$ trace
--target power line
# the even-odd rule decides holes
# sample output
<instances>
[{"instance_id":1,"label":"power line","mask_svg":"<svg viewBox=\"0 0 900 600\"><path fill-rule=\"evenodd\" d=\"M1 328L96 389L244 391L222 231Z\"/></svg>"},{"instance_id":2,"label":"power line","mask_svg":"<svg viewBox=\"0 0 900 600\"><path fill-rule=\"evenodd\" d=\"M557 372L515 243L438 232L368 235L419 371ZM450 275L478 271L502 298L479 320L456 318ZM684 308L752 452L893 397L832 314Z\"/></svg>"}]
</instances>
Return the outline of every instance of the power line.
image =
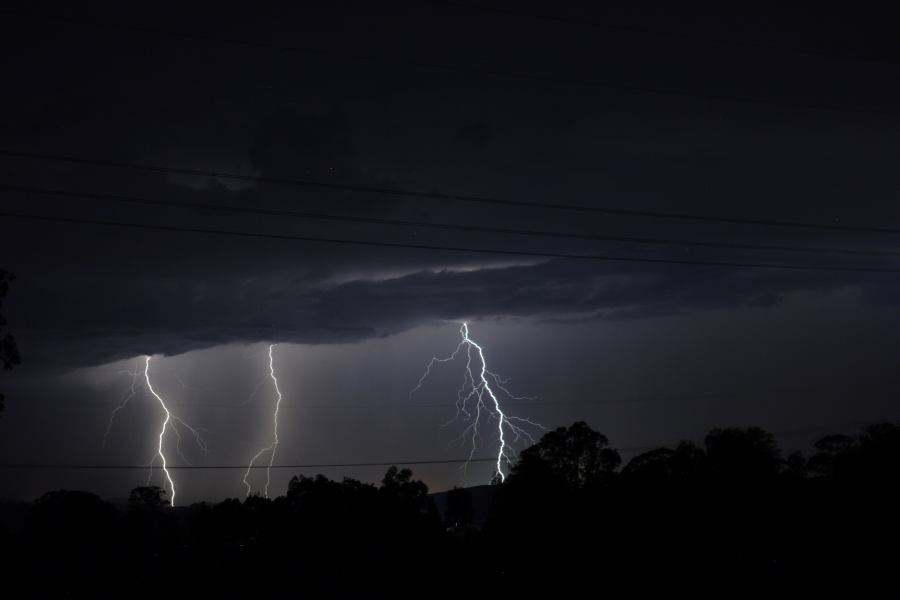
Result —
<instances>
[{"instance_id":1,"label":"power line","mask_svg":"<svg viewBox=\"0 0 900 600\"><path fill-rule=\"evenodd\" d=\"M375 462L332 463L276 464L271 466L265 465L252 465L248 468L259 469L293 469L402 466L428 465L496 462L496 457L482 457L450 459L416 460ZM51 470L163 470L161 465L121 465L42 463L0 463L0 469ZM836 429L841 426L871 424L872 420L860 420L849 423L791 428L770 432L776 435L800 435ZM245 470L249 467L245 465L167 465L166 469L193 470ZM674 447L687 440L680 440L675 442L661 443L649 445L618 447L612 449L624 453L642 452L660 448Z\"/></svg>"},{"instance_id":2,"label":"power line","mask_svg":"<svg viewBox=\"0 0 900 600\"><path fill-rule=\"evenodd\" d=\"M378 404L285 404L280 410L303 409L372 409L379 410L401 408L412 408L455 409L455 404L420 403L380 403ZM557 406L594 406L598 407L615 406L626 404L648 404L646 400L626 400L613 401L531 401L505 404L507 406L517 408ZM252 402L228 404L224 403L181 403L178 408L187 410L211 408L246 409L258 409L271 411L272 406ZM112 407L116 402L93 401L76 403L66 399L42 399L41 404L49 403L75 407L79 409L89 406L105 409ZM151 408L158 408L158 403L130 401L127 405Z\"/></svg>"},{"instance_id":3,"label":"power line","mask_svg":"<svg viewBox=\"0 0 900 600\"><path fill-rule=\"evenodd\" d=\"M372 217L315 213L282 209L254 208L229 205L218 205L189 201L166 201L140 197L92 193L24 186L0 184L0 191L8 191L82 199L171 208L189 208L209 211L330 221L456 231L577 240L695 247L763 251L814 253L821 254L841 254L855 256L900 256L900 251L863 250L840 248L808 247L701 241L665 238L652 238L632 236L615 236L540 230L467 225Z\"/></svg>"},{"instance_id":4,"label":"power line","mask_svg":"<svg viewBox=\"0 0 900 600\"><path fill-rule=\"evenodd\" d=\"M248 468L255 469L297 469L320 468L373 467L408 466L450 464L460 464L470 462L481 463L485 462L496 463L497 456L453 459L419 460L376 462L302 464L275 464L270 467L266 465L253 465ZM163 470L162 465L130 465L71 464L55 463L0 463L0 469L55 470ZM195 470L247 470L249 465L243 465L166 465L166 469ZM677 443L670 443L657 446L640 446L617 448L620 452L632 452L677 445Z\"/></svg>"},{"instance_id":5,"label":"power line","mask_svg":"<svg viewBox=\"0 0 900 600\"><path fill-rule=\"evenodd\" d=\"M458 464L468 462L496 462L496 457L470 458L468 459L423 460L376 462L303 464L295 464L253 465L249 467L253 469L295 469L318 468L363 467L406 466L444 464ZM8 463L0 465L0 469L59 470L144 470L149 469L160 470L164 468L159 465L115 465L42 463ZM221 470L248 469L247 464L242 465L166 465L166 469L199 470Z\"/></svg>"},{"instance_id":6,"label":"power line","mask_svg":"<svg viewBox=\"0 0 900 600\"><path fill-rule=\"evenodd\" d=\"M717 93L703 93L675 87L650 87L599 79L585 79L564 76L485 68L477 66L407 60L394 57L346 52L252 40L186 32L108 22L102 22L18 11L4 10L0 14L11 17L34 19L105 30L111 29L184 40L191 42L213 43L248 48L339 59L351 62L382 64L420 70L430 70L493 78L513 79L543 83L573 85L583 87L611 89L640 94L668 95L754 104L766 104L808 110L869 115L893 114L838 105L800 103L766 97Z\"/></svg>"},{"instance_id":7,"label":"power line","mask_svg":"<svg viewBox=\"0 0 900 600\"><path fill-rule=\"evenodd\" d=\"M46 153L25 152L0 148L0 156L118 168L169 174L184 175L313 188L439 200L556 210L609 215L747 225L797 228L817 230L870 233L900 234L900 228L759 219L709 216L696 214L626 209L563 203L557 204L542 202L506 199L472 195L419 191L387 187L324 182L297 178L241 174L228 172L165 166L141 163L88 158Z\"/></svg>"},{"instance_id":8,"label":"power line","mask_svg":"<svg viewBox=\"0 0 900 600\"><path fill-rule=\"evenodd\" d=\"M459 464L469 462L496 462L496 456L453 459L413 460L399 461L373 462L285 464L271 465L250 465L254 469L272 468L277 469L333 468L350 467L367 467L404 466L448 464ZM164 468L159 465L112 465L45 463L0 463L0 469L55 470L144 470L149 469L160 470ZM837 429L841 427L867 425L876 422L871 419L866 419L837 423L800 427L771 431L775 435L799 435ZM248 469L247 464L241 465L167 465L167 469L194 470L223 470ZM683 441L691 441L683 439L677 442L662 443L647 445L612 448L619 452L631 453L676 446ZM889 421L893 419L883 419Z\"/></svg>"},{"instance_id":9,"label":"power line","mask_svg":"<svg viewBox=\"0 0 900 600\"><path fill-rule=\"evenodd\" d=\"M508 406L519 408L534 406L590 406L599 407L713 400L731 400L746 399L750 397L793 394L814 392L819 394L824 390L834 390L834 386L808 385L785 386L764 388L756 391L736 391L696 393L673 395L653 395L625 397L617 400L595 400L591 401L577 400L564 400L548 401L537 395L530 400L522 400L509 403ZM382 403L285 404L281 409L299 408L326 409L354 409L371 408L375 409L396 408L455 408L454 403L393 402ZM180 403L178 408L187 409L218 408L254 408L271 410L271 405L245 401L237 403L212 402ZM79 407L92 406L107 409L120 401L84 400L74 401L62 397L50 396L31 406L53 404ZM189 385L181 385L186 392L206 392L218 394L222 391L216 387L200 388ZM127 406L150 407L158 407L158 403L133 400ZM841 426L847 422L835 424ZM855 421L849 424L859 423ZM859 386L853 388L858 390Z\"/></svg>"},{"instance_id":10,"label":"power line","mask_svg":"<svg viewBox=\"0 0 900 600\"><path fill-rule=\"evenodd\" d=\"M395 242L355 240L341 238L304 236L242 231L121 222L8 212L0 212L0 217L72 224L90 225L195 234L225 235L248 238L364 246L387 248L456 252L474 254L484 254L614 262L643 263L763 269L794 270L825 272L885 273L900 274L900 269L888 268L814 265L795 265L724 261L712 261L615 256L592 254L578 254L485 248L418 244Z\"/></svg>"}]
</instances>

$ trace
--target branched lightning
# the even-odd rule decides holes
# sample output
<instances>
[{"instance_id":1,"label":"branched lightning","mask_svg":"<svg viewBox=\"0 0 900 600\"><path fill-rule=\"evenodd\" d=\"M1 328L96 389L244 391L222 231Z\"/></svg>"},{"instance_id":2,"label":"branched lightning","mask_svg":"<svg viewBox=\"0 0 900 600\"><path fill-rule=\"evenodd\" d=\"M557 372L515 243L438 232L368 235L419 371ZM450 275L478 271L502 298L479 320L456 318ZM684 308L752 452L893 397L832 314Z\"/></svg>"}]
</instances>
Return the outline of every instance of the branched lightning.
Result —
<instances>
[{"instance_id":1,"label":"branched lightning","mask_svg":"<svg viewBox=\"0 0 900 600\"><path fill-rule=\"evenodd\" d=\"M112 411L109 418L108 424L103 437L102 447L105 447L117 414L120 411L133 399L136 394L136 387L137 379L140 375L140 370L136 368L132 371L124 370L118 372L121 374L127 374L132 376L132 378L129 390L123 396L118 405Z\"/></svg>"},{"instance_id":2,"label":"branched lightning","mask_svg":"<svg viewBox=\"0 0 900 600\"><path fill-rule=\"evenodd\" d=\"M176 374L172 377L186 390L195 391L212 391L217 389L211 386L198 386L192 385L187 383L181 375Z\"/></svg>"},{"instance_id":3,"label":"branched lightning","mask_svg":"<svg viewBox=\"0 0 900 600\"><path fill-rule=\"evenodd\" d=\"M181 447L181 434L175 424L179 424L188 430L193 436L197 445L204 453L208 452L208 447L203 437L200 435L199 430L194 428L177 416L173 414L171 415L172 423L172 429L176 436L176 452L186 464L191 465L191 463L182 452Z\"/></svg>"},{"instance_id":4,"label":"branched lightning","mask_svg":"<svg viewBox=\"0 0 900 600\"><path fill-rule=\"evenodd\" d=\"M530 400L534 398L513 395L506 386L510 381L487 369L483 348L469 337L468 323L463 322L460 328L461 340L452 354L446 357L432 357L416 386L410 393L410 398L422 387L436 364L452 362L465 349L466 364L461 385L457 392L455 417L442 426L462 420L469 423L456 439L461 445L470 442L469 461L473 458L476 450L483 413L497 421L497 431L499 442L496 464L496 472L502 482L506 477L503 467L511 462L511 444L524 440L533 443L534 438L524 425L545 429L542 425L528 419L509 415L502 410L500 394L512 400ZM468 466L468 459L463 466L464 472ZM473 366L473 354L478 356Z\"/></svg>"},{"instance_id":5,"label":"branched lightning","mask_svg":"<svg viewBox=\"0 0 900 600\"><path fill-rule=\"evenodd\" d=\"M156 463L157 459L161 460L162 470L171 491L170 505L175 506L176 488L168 468L168 462L164 452L166 432L170 427L176 438L176 452L185 463L191 464L182 451L181 446L182 435L178 425L190 432L199 448L204 452L208 452L208 447L200 432L172 412L168 407L163 399L152 387L150 372L151 357L146 355L142 373L137 368L133 371L121 371L132 376L131 386L120 402L111 413L103 441L105 445L113 425L117 413L121 410L135 397L137 379L143 373L146 391L155 398L163 409L165 416L158 437L157 451L150 462L147 483L149 487L153 477L153 467Z\"/></svg>"},{"instance_id":6,"label":"branched lightning","mask_svg":"<svg viewBox=\"0 0 900 600\"><path fill-rule=\"evenodd\" d=\"M277 378L274 367L273 349L276 344L271 344L268 348L269 370L269 376L273 384L276 396L273 420L273 435L272 442L267 446L259 450L252 458L245 472L242 480L247 489L247 497L252 493L252 486L247 480L255 462L266 453L269 452L269 460L266 469L266 481L264 489L264 494L267 499L269 495L270 475L279 442L278 431L278 418L280 406L283 397L279 387ZM256 394L256 388L253 393Z\"/></svg>"},{"instance_id":7,"label":"branched lightning","mask_svg":"<svg viewBox=\"0 0 900 600\"><path fill-rule=\"evenodd\" d=\"M162 469L167 480L171 491L170 503L174 508L175 504L176 490L175 485L167 468L167 461L163 450L165 434L169 423L171 419L171 413L162 398L153 388L151 382L149 372L151 357L146 355L144 375L147 389L159 402L165 413L165 417L159 434L158 441L157 456L162 460Z\"/></svg>"},{"instance_id":8,"label":"branched lightning","mask_svg":"<svg viewBox=\"0 0 900 600\"><path fill-rule=\"evenodd\" d=\"M245 406L251 403L255 398L260 389L266 381L270 379L270 377L266 376L262 377L255 383L253 388L248 396L239 406Z\"/></svg>"}]
</instances>

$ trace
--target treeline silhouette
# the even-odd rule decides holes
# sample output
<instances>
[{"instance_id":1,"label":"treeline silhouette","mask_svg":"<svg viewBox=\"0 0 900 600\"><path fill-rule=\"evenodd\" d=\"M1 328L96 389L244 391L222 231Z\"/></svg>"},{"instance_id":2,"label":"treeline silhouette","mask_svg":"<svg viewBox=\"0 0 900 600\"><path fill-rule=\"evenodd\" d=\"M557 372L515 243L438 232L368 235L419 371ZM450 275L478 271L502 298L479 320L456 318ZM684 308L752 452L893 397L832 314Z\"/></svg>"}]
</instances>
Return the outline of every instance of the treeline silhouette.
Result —
<instances>
[{"instance_id":1,"label":"treeline silhouette","mask_svg":"<svg viewBox=\"0 0 900 600\"><path fill-rule=\"evenodd\" d=\"M285 495L271 500L257 496L170 509L161 488L139 487L132 491L125 511L88 492L50 491L32 504L23 527L1 530L4 597L39 598L87 597L162 598L250 597L255 598L312 598L601 597L604 593L689 592L735 597L753 593L831 596L841 590L856 597L878 587L895 594L900 580L900 426L886 423L868 427L856 435L830 435L818 440L809 459L796 452L784 458L772 434L758 428L714 429L701 444L688 442L643 453L625 464L603 435L581 422L549 432L522 453L505 482L495 486L486 519L479 519L468 489L454 489L442 497L443 515L423 484L408 470L389 469L380 485L303 476L293 477Z\"/></svg>"}]
</instances>

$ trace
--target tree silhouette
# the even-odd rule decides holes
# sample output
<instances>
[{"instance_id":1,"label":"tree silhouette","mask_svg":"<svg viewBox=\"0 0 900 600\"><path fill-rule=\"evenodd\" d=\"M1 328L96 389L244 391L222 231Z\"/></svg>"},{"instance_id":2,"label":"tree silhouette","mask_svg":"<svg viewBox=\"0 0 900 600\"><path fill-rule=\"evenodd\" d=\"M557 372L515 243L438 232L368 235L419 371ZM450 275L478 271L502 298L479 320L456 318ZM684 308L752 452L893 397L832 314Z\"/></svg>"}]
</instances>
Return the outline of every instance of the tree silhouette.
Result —
<instances>
[{"instance_id":1,"label":"tree silhouette","mask_svg":"<svg viewBox=\"0 0 900 600\"><path fill-rule=\"evenodd\" d=\"M470 490L454 489L447 494L447 519L442 525L427 487L407 469L389 468L377 486L347 478L336 482L321 475L293 477L285 496L272 499L257 496L171 509L159 487L138 487L130 493L127 511L119 511L93 494L63 490L46 494L33 504L22 530L0 535L0 564L5 565L6 592L17 586L28 592L17 597L280 597L455 598L471 595L535 598L590 598L620 589L636 596L687 591L695 594L829 596L838 588L860 590L879 584L895 590L900 568L900 425L887 423L869 426L854 435L830 435L818 440L809 462L796 453L784 461L772 435L755 427L710 430L702 445L688 442L639 454L618 471L619 458L603 436L582 423L551 431L523 455L502 484L477 489L493 498L483 527L470 527L473 506ZM0 513L0 525L12 515Z\"/></svg>"},{"instance_id":2,"label":"tree silhouette","mask_svg":"<svg viewBox=\"0 0 900 600\"><path fill-rule=\"evenodd\" d=\"M621 473L634 480L667 481L673 479L673 459L675 451L668 448L660 448L645 452L633 458L625 467Z\"/></svg>"},{"instance_id":3,"label":"tree silhouette","mask_svg":"<svg viewBox=\"0 0 900 600\"><path fill-rule=\"evenodd\" d=\"M845 470L852 455L857 449L857 442L853 437L842 434L832 434L819 439L814 445L817 451L810 459L808 463L808 470L813 474L821 476L836 476Z\"/></svg>"},{"instance_id":4,"label":"tree silhouette","mask_svg":"<svg viewBox=\"0 0 900 600\"><path fill-rule=\"evenodd\" d=\"M21 357L14 336L4 331L7 321L0 312L0 364L4 370L8 370L21 363ZM0 268L0 309L2 309L2 303L9 290L9 284L16 278L13 274ZM0 413L3 409L5 404L5 396L0 392Z\"/></svg>"},{"instance_id":5,"label":"tree silhouette","mask_svg":"<svg viewBox=\"0 0 900 600\"><path fill-rule=\"evenodd\" d=\"M593 484L605 475L613 472L621 463L621 457L617 451L608 447L608 439L600 433L593 430L583 421L579 421L568 427L560 427L543 435L538 443L524 450L520 455L520 460L514 470L520 477L530 470L536 472L550 472L573 490Z\"/></svg>"},{"instance_id":6,"label":"tree silhouette","mask_svg":"<svg viewBox=\"0 0 900 600\"><path fill-rule=\"evenodd\" d=\"M734 428L714 429L704 438L707 462L711 477L719 487L737 488L740 492L760 488L772 483L784 465L778 445L772 434L758 427Z\"/></svg>"},{"instance_id":7,"label":"tree silhouette","mask_svg":"<svg viewBox=\"0 0 900 600\"><path fill-rule=\"evenodd\" d=\"M101 582L108 564L115 564L116 514L112 507L94 494L81 491L60 490L46 493L33 503L26 530L27 542L22 550L31 558L29 566L35 573L28 584L33 597L93 597L103 589Z\"/></svg>"},{"instance_id":8,"label":"tree silhouette","mask_svg":"<svg viewBox=\"0 0 900 600\"><path fill-rule=\"evenodd\" d=\"M168 505L168 501L164 497L166 494L165 490L157 486L140 486L131 491L129 497L129 506L131 510L146 511L155 511Z\"/></svg>"},{"instance_id":9,"label":"tree silhouette","mask_svg":"<svg viewBox=\"0 0 900 600\"><path fill-rule=\"evenodd\" d=\"M821 438L815 445L817 452L809 459L809 469L815 476L830 478L844 486L851 486L855 489L862 487L879 489L889 496L900 492L900 426L888 422L866 426L858 436L832 435Z\"/></svg>"}]
</instances>

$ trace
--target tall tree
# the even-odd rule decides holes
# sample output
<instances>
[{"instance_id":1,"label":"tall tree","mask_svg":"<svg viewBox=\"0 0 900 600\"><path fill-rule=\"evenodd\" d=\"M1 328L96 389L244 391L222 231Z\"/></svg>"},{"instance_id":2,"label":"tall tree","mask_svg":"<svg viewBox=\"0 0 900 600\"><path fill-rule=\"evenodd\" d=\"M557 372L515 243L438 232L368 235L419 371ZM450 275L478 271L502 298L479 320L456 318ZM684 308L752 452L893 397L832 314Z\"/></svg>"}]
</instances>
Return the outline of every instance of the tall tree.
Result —
<instances>
[{"instance_id":1,"label":"tall tree","mask_svg":"<svg viewBox=\"0 0 900 600\"><path fill-rule=\"evenodd\" d=\"M0 311L0 363L5 371L21 363L21 359L15 339L10 333L4 331L7 322ZM0 310L2 310L2 302L8 291L10 282L14 280L15 276L6 270L0 269ZM1 392L0 395L0 411L3 411L5 397Z\"/></svg>"},{"instance_id":2,"label":"tall tree","mask_svg":"<svg viewBox=\"0 0 900 600\"><path fill-rule=\"evenodd\" d=\"M568 427L561 427L546 433L538 443L522 451L519 463L514 470L514 474L521 475L526 472L547 469L559 477L572 489L582 488L594 483L605 474L612 473L621 464L621 457L617 451L608 447L608 439L600 433L593 430L583 421L579 421Z\"/></svg>"}]
</instances>

